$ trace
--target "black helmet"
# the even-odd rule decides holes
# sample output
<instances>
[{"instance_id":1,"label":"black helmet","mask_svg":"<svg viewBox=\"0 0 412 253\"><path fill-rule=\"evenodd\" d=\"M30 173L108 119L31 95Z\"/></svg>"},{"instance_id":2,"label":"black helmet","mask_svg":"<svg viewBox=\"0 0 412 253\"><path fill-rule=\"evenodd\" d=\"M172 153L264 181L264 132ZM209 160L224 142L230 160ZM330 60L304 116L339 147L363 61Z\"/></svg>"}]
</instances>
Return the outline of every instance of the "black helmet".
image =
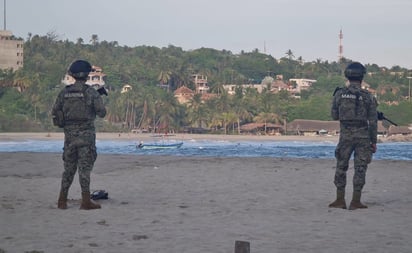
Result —
<instances>
[{"instance_id":1,"label":"black helmet","mask_svg":"<svg viewBox=\"0 0 412 253\"><path fill-rule=\"evenodd\" d=\"M90 63L84 60L77 60L73 62L69 68L68 73L71 76L76 79L83 79L83 80L87 79L87 78L89 74L92 70L92 67Z\"/></svg>"},{"instance_id":2,"label":"black helmet","mask_svg":"<svg viewBox=\"0 0 412 253\"><path fill-rule=\"evenodd\" d=\"M345 76L348 80L362 81L363 78L366 72L366 69L361 63L357 62L351 62L346 68L344 72Z\"/></svg>"}]
</instances>

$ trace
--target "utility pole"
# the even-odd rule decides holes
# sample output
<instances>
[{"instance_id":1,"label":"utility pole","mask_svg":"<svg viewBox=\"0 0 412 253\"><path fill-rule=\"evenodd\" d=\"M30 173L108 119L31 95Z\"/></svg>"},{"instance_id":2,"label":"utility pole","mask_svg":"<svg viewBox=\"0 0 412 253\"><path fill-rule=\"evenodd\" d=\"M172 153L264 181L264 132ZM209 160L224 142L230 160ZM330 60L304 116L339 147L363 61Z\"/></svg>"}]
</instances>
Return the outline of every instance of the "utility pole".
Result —
<instances>
[{"instance_id":1,"label":"utility pole","mask_svg":"<svg viewBox=\"0 0 412 253\"><path fill-rule=\"evenodd\" d=\"M410 104L411 101L411 81L410 81L412 78L412 76L408 76L410 77L406 77L408 78L409 85L408 94L408 98Z\"/></svg>"},{"instance_id":2,"label":"utility pole","mask_svg":"<svg viewBox=\"0 0 412 253\"><path fill-rule=\"evenodd\" d=\"M4 30L6 30L6 0L4 0Z\"/></svg>"}]
</instances>

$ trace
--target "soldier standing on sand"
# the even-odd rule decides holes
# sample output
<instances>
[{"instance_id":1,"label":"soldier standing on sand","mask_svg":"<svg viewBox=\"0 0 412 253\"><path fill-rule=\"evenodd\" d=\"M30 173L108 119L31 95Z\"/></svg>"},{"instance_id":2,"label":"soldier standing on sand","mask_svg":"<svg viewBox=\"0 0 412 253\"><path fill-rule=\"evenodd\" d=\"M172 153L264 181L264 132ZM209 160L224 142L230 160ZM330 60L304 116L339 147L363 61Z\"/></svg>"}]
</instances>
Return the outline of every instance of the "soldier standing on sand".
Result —
<instances>
[{"instance_id":1,"label":"soldier standing on sand","mask_svg":"<svg viewBox=\"0 0 412 253\"><path fill-rule=\"evenodd\" d=\"M346 179L346 173L348 169L350 158L353 152L354 154L353 197L349 207L350 210L361 208L366 208L368 207L360 202L361 196L361 192L365 183L367 167L372 159L372 154L376 152L377 148L377 101L369 92L361 88L361 84L366 70L364 66L356 61L347 66L345 70L345 76L349 81L349 86L342 88L337 88L335 91L331 111L332 119L340 121L340 133L339 142L335 151L335 155L337 162L334 183L337 189L337 197L335 201L329 205L329 207L346 209L345 195Z\"/></svg>"},{"instance_id":2,"label":"soldier standing on sand","mask_svg":"<svg viewBox=\"0 0 412 253\"><path fill-rule=\"evenodd\" d=\"M90 175L97 156L95 141L96 137L94 123L96 116L103 117L107 114L100 94L107 94L103 87L98 91L86 84L87 79L89 74L92 70L90 63L83 60L77 60L71 64L68 73L75 79L75 83L64 88L59 94L54 105L52 112L54 124L64 129L65 138L64 143L63 159L64 163L64 171L62 175L60 195L58 201L58 209L67 209L67 200L69 189L78 168L80 187L81 185L82 199L80 209L88 210L102 208L99 204L92 202L90 198Z\"/></svg>"}]
</instances>

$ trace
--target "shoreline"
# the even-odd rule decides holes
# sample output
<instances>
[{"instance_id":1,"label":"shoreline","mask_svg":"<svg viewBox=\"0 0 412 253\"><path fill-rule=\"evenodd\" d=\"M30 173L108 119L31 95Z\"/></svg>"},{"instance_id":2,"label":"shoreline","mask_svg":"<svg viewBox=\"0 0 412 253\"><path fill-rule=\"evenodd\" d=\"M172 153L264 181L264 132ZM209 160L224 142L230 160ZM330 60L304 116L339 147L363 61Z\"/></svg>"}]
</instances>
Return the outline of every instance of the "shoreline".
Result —
<instances>
[{"instance_id":1,"label":"shoreline","mask_svg":"<svg viewBox=\"0 0 412 253\"><path fill-rule=\"evenodd\" d=\"M260 142L265 141L298 141L321 142L328 141L337 143L339 139L339 135L332 136L328 135L322 136L308 136L284 135L274 136L264 135L234 135L212 134L179 134L170 134L174 139L185 140L210 140L233 141L256 141ZM41 140L45 141L50 140L64 140L64 132L0 132L0 142L5 141L20 141L29 139L34 140ZM153 137L151 133L134 133L96 132L96 140L108 140L117 141L115 140L124 141L130 140L139 141L146 141L153 140ZM412 135L408 135L404 136L400 136L378 137L378 143L395 142L412 142Z\"/></svg>"},{"instance_id":2,"label":"shoreline","mask_svg":"<svg viewBox=\"0 0 412 253\"><path fill-rule=\"evenodd\" d=\"M234 141L330 141L337 142L340 136L298 136L294 135L280 136L258 135L233 135L211 134L170 134L174 139L189 140L211 140ZM0 141L18 141L30 139L33 140L64 140L64 132L4 132L0 134ZM108 133L96 132L96 140L112 140L114 141L119 140L123 141L127 140L144 141L153 140L153 134L149 133L141 134L143 133Z\"/></svg>"},{"instance_id":3,"label":"shoreline","mask_svg":"<svg viewBox=\"0 0 412 253\"><path fill-rule=\"evenodd\" d=\"M337 142L339 136L294 136L290 135L286 136L251 135L232 135L210 134L169 134L173 139L186 140L211 140L234 141L328 141ZM0 134L0 141L19 141L28 139L41 140L64 140L64 132L5 132ZM96 140L112 140L114 141L119 140L123 141L128 140L145 141L152 140L153 138L151 133L118 133L96 132Z\"/></svg>"}]
</instances>

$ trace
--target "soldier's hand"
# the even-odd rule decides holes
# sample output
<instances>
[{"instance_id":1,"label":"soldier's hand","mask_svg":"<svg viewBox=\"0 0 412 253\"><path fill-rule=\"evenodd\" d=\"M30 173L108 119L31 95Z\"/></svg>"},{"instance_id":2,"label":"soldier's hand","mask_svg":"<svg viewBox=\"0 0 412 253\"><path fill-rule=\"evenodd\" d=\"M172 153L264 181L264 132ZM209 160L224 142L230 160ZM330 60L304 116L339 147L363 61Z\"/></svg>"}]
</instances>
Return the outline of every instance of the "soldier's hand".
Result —
<instances>
[{"instance_id":1,"label":"soldier's hand","mask_svg":"<svg viewBox=\"0 0 412 253\"><path fill-rule=\"evenodd\" d=\"M377 116L378 120L381 120L385 119L383 112L381 112L377 111Z\"/></svg>"},{"instance_id":2,"label":"soldier's hand","mask_svg":"<svg viewBox=\"0 0 412 253\"><path fill-rule=\"evenodd\" d=\"M376 153L377 149L377 145L375 144L371 144L371 147L372 153Z\"/></svg>"},{"instance_id":3,"label":"soldier's hand","mask_svg":"<svg viewBox=\"0 0 412 253\"><path fill-rule=\"evenodd\" d=\"M103 87L101 87L98 89L97 90L100 95L104 95L108 96L107 90L102 86Z\"/></svg>"}]
</instances>

